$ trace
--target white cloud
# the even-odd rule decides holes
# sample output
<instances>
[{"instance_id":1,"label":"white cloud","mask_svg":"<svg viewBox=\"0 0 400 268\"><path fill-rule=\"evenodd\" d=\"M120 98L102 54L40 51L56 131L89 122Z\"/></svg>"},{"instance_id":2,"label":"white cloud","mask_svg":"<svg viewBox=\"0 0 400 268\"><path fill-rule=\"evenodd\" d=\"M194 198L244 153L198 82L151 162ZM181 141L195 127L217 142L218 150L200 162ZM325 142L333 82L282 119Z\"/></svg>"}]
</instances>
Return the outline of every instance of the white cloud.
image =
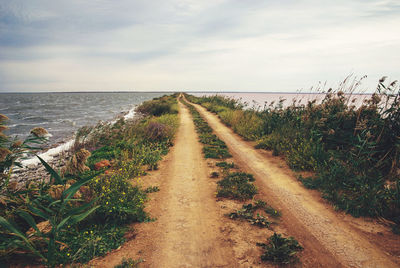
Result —
<instances>
[{"instance_id":1,"label":"white cloud","mask_svg":"<svg viewBox=\"0 0 400 268\"><path fill-rule=\"evenodd\" d=\"M399 61L400 39L397 34L400 24L400 5L393 1L291 1L197 1L193 0L151 1L56 1L37 1L36 5L17 2L11 7L0 0L0 14L6 14L0 23L0 91L117 90L182 90L294 91L303 88L307 88L319 81L329 80L329 85L334 85L350 73L371 76L365 85L373 90L380 76L387 75L393 79L400 78Z\"/></svg>"}]
</instances>

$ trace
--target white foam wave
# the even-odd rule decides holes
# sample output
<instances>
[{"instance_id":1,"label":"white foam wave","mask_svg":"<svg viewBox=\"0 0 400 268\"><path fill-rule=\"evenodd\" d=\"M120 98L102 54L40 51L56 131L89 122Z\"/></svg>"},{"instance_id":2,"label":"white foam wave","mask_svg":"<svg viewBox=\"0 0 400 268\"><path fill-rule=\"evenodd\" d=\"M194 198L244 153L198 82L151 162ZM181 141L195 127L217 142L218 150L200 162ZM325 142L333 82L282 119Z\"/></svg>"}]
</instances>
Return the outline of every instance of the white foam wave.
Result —
<instances>
[{"instance_id":1,"label":"white foam wave","mask_svg":"<svg viewBox=\"0 0 400 268\"><path fill-rule=\"evenodd\" d=\"M47 151L39 155L43 160L47 162L49 161L55 156L61 153L62 152L69 150L73 145L75 140L74 138L54 148L50 149ZM21 161L21 164L25 167L34 166L40 163L39 159L36 157ZM136 107L133 107L123 118L126 120L134 117L136 113L135 110ZM117 120L115 120L110 123L112 124L116 123Z\"/></svg>"},{"instance_id":2,"label":"white foam wave","mask_svg":"<svg viewBox=\"0 0 400 268\"><path fill-rule=\"evenodd\" d=\"M74 143L74 139L72 139L66 142L41 154L39 154L40 157L47 162L52 159L55 155L57 155L62 152L65 151L69 150L73 145ZM25 167L33 166L39 164L40 162L38 158L36 157L21 161L21 164Z\"/></svg>"},{"instance_id":3,"label":"white foam wave","mask_svg":"<svg viewBox=\"0 0 400 268\"><path fill-rule=\"evenodd\" d=\"M124 114L124 118L125 120L130 119L134 117L136 113L135 110L136 107L133 107L125 116Z\"/></svg>"}]
</instances>

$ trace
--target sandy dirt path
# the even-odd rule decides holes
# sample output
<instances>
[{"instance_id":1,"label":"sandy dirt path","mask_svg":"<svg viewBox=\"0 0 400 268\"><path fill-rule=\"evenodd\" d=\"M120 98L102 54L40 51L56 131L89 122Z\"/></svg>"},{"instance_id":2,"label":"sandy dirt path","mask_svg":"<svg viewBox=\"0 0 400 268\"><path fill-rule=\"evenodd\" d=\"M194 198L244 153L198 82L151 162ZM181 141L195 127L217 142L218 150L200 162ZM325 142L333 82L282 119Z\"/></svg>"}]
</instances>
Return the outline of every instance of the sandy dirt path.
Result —
<instances>
[{"instance_id":1,"label":"sandy dirt path","mask_svg":"<svg viewBox=\"0 0 400 268\"><path fill-rule=\"evenodd\" d=\"M180 126L177 133L175 143L170 152L160 165L160 170L143 179L160 185L160 192L152 194L149 206L151 217L155 217L157 221L135 225L136 237L125 244L119 249L100 259L94 260L91 264L96 267L112 267L121 262L122 258L142 258L146 261L141 263L139 267L238 267L230 242L220 230L224 216L220 211L215 196L215 184L209 179L208 174L207 164L203 157L200 144L197 139L197 134L190 114L187 108L179 102L180 112Z\"/></svg>"},{"instance_id":2,"label":"sandy dirt path","mask_svg":"<svg viewBox=\"0 0 400 268\"><path fill-rule=\"evenodd\" d=\"M269 159L261 152L255 149L250 142L246 142L220 121L218 117L199 105L194 105L222 140L226 142L236 162L246 171L254 174L260 191L265 195L268 200L272 200L283 212L284 217L283 221L290 233L298 239L321 267L399 267L398 259L379 249L375 244L345 221L336 213L308 190L301 186L298 181L281 167Z\"/></svg>"}]
</instances>

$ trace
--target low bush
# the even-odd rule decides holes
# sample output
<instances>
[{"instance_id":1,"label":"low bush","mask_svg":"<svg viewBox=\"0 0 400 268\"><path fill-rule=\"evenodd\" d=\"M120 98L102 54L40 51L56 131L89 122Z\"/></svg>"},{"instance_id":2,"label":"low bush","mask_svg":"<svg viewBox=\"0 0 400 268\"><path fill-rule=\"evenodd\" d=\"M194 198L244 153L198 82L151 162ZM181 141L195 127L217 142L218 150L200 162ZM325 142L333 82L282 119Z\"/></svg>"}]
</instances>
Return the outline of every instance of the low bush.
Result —
<instances>
[{"instance_id":1,"label":"low bush","mask_svg":"<svg viewBox=\"0 0 400 268\"><path fill-rule=\"evenodd\" d=\"M293 237L285 238L280 234L275 233L270 237L268 239L268 244L262 243L257 243L257 245L263 248L264 252L261 257L261 260L266 261L270 261L274 263L281 264L287 264L292 263L298 260L296 254L304 249Z\"/></svg>"},{"instance_id":2,"label":"low bush","mask_svg":"<svg viewBox=\"0 0 400 268\"><path fill-rule=\"evenodd\" d=\"M216 163L216 166L219 167L220 167L224 169L228 169L235 168L235 164L233 162L229 163L228 163L224 161Z\"/></svg>"},{"instance_id":3,"label":"low bush","mask_svg":"<svg viewBox=\"0 0 400 268\"><path fill-rule=\"evenodd\" d=\"M138 112L147 115L160 116L164 114L173 113L177 113L177 110L174 109L168 101L168 100L163 99L160 99L156 100L146 101L136 108L137 113Z\"/></svg>"},{"instance_id":4,"label":"low bush","mask_svg":"<svg viewBox=\"0 0 400 268\"><path fill-rule=\"evenodd\" d=\"M277 210L271 206L266 206L264 209L264 211L272 217L277 218L281 217L281 212Z\"/></svg>"},{"instance_id":5,"label":"low bush","mask_svg":"<svg viewBox=\"0 0 400 268\"><path fill-rule=\"evenodd\" d=\"M168 136L168 128L166 125L156 122L149 122L145 130L145 134L147 138L148 137L149 140L160 141L165 140Z\"/></svg>"},{"instance_id":6,"label":"low bush","mask_svg":"<svg viewBox=\"0 0 400 268\"><path fill-rule=\"evenodd\" d=\"M144 211L144 204L146 200L146 194L137 186L132 186L128 179L126 171L120 170L116 171L110 175L102 175L97 177L91 182L90 187L99 197L96 203L100 206L96 212L96 216L103 221L120 224L135 221L144 221L146 217L146 213Z\"/></svg>"},{"instance_id":7,"label":"low bush","mask_svg":"<svg viewBox=\"0 0 400 268\"><path fill-rule=\"evenodd\" d=\"M252 204L243 205L242 209L230 213L226 215L232 219L240 219L245 220L249 222L253 225L258 226L264 228L268 228L271 223L272 222L269 222L265 216L261 215L258 212L255 217L254 215L255 211L265 206L265 203L257 203L257 201L254 205Z\"/></svg>"},{"instance_id":8,"label":"low bush","mask_svg":"<svg viewBox=\"0 0 400 268\"><path fill-rule=\"evenodd\" d=\"M205 158L222 159L226 158L231 157L231 155L228 150L229 149L218 147L220 146L204 146L203 149L203 151Z\"/></svg>"},{"instance_id":9,"label":"low bush","mask_svg":"<svg viewBox=\"0 0 400 268\"><path fill-rule=\"evenodd\" d=\"M219 173L214 171L214 172L211 173L210 177L213 178L218 178L219 177Z\"/></svg>"},{"instance_id":10,"label":"low bush","mask_svg":"<svg viewBox=\"0 0 400 268\"><path fill-rule=\"evenodd\" d=\"M65 231L60 234L60 241L69 246L62 249L57 257L57 262L60 264L75 263L85 263L98 256L102 256L115 249L125 242L124 234L127 230L127 227L122 227L118 225L102 224L97 225L92 225L82 228L78 228L69 226Z\"/></svg>"},{"instance_id":11,"label":"low bush","mask_svg":"<svg viewBox=\"0 0 400 268\"><path fill-rule=\"evenodd\" d=\"M251 174L241 173L230 173L223 179L218 182L217 191L217 197L223 197L236 199L243 200L251 199L257 192L256 186L248 182L254 179Z\"/></svg>"},{"instance_id":12,"label":"low bush","mask_svg":"<svg viewBox=\"0 0 400 268\"><path fill-rule=\"evenodd\" d=\"M147 193L152 193L160 191L159 187L157 186L150 186L146 188L145 191Z\"/></svg>"}]
</instances>

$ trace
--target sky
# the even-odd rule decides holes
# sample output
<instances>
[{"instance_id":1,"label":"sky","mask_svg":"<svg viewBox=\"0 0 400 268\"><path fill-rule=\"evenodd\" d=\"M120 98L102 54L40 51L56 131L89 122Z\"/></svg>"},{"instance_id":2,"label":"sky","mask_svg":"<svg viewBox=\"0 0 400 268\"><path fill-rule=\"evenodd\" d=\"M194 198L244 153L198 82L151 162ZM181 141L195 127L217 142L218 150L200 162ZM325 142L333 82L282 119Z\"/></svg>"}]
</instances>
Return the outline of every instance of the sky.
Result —
<instances>
[{"instance_id":1,"label":"sky","mask_svg":"<svg viewBox=\"0 0 400 268\"><path fill-rule=\"evenodd\" d=\"M217 91L285 92L306 91L320 82L327 82L327 87L336 87L346 76L360 77L367 75L362 85L363 90L373 91L382 76L388 76L390 80L400 79L400 0L337 0L333 1L317 0L308 1L300 0L145 0L0 0L0 92L79 91Z\"/></svg>"}]
</instances>

